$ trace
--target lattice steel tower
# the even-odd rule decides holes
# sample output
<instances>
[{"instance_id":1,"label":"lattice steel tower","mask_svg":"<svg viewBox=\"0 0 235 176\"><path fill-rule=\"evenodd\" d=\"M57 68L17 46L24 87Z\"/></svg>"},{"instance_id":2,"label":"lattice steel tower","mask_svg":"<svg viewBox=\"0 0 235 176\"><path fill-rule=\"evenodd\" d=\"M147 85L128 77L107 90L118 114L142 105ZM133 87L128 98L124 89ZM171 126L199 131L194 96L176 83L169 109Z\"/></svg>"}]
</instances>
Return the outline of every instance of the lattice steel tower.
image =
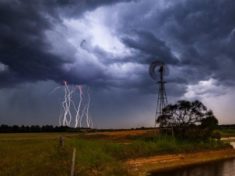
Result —
<instances>
[{"instance_id":1,"label":"lattice steel tower","mask_svg":"<svg viewBox=\"0 0 235 176\"><path fill-rule=\"evenodd\" d=\"M164 76L167 72L167 68L165 64L163 62L155 61L151 63L149 69L149 73L153 80L159 85L158 87L157 104L155 118L155 128L157 125L158 122L159 124L159 118L157 118L163 114L162 110L167 104L167 99L165 87L166 81L164 81ZM158 76L159 74L159 78ZM160 73L157 73L158 72Z\"/></svg>"}]
</instances>

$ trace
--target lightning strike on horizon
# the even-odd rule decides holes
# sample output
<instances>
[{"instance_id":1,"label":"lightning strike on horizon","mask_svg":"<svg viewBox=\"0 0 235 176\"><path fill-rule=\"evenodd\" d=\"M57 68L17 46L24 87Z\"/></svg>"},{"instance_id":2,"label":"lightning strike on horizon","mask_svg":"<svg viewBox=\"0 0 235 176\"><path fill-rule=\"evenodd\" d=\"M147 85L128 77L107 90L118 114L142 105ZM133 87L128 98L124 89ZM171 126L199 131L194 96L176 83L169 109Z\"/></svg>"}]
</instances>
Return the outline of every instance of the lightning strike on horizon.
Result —
<instances>
[{"instance_id":1,"label":"lightning strike on horizon","mask_svg":"<svg viewBox=\"0 0 235 176\"><path fill-rule=\"evenodd\" d=\"M90 103L91 102L90 91L89 87L85 88L87 87L81 85L73 86L69 86L67 82L68 81L64 81L64 99L62 102L63 113L60 114L59 119L59 125L62 126L70 126L74 119L74 126L75 128L80 127L80 128L84 126L89 128L93 127L93 123L92 120L89 115ZM74 98L73 95L78 89L79 99L78 97L79 101L77 105L75 100L74 102ZM53 92L57 90L60 87L58 87L53 90ZM71 105L74 107L71 112ZM74 118L73 120L73 116L74 114Z\"/></svg>"},{"instance_id":2,"label":"lightning strike on horizon","mask_svg":"<svg viewBox=\"0 0 235 176\"><path fill-rule=\"evenodd\" d=\"M85 121L86 127L90 128L92 123L91 121L92 121L89 117L90 100L90 97L89 88L88 86L86 90L85 87L84 87L80 85L79 88L80 99L78 107L76 110L77 113L76 114L80 117L76 119L79 119L79 127L82 127L82 125L85 119Z\"/></svg>"},{"instance_id":3,"label":"lightning strike on horizon","mask_svg":"<svg viewBox=\"0 0 235 176\"><path fill-rule=\"evenodd\" d=\"M76 109L76 106L75 109L76 112L75 117L75 128L79 127L78 126L79 123L80 125L81 117L81 108L83 97L83 93L82 86L80 85L76 86L78 87L79 93L79 103ZM81 128L81 125L80 126Z\"/></svg>"},{"instance_id":4,"label":"lightning strike on horizon","mask_svg":"<svg viewBox=\"0 0 235 176\"><path fill-rule=\"evenodd\" d=\"M89 111L91 98L90 97L89 86L87 89L87 99L86 114L86 121L88 129L89 127L93 127L91 125L92 121L89 117Z\"/></svg>"},{"instance_id":5,"label":"lightning strike on horizon","mask_svg":"<svg viewBox=\"0 0 235 176\"><path fill-rule=\"evenodd\" d=\"M62 107L64 108L64 112L62 125L65 126L70 126L71 124L72 118L72 114L70 109L72 101L72 95L74 91L69 88L67 83L68 82L64 81L64 101L62 103Z\"/></svg>"}]
</instances>

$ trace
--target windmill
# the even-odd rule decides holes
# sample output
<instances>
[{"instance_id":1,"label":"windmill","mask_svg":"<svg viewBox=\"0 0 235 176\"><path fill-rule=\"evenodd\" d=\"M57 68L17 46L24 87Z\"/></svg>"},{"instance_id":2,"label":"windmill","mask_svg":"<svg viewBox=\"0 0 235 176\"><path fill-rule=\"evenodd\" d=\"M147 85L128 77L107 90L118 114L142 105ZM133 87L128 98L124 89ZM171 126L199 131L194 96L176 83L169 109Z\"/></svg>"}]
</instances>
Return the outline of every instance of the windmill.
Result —
<instances>
[{"instance_id":1,"label":"windmill","mask_svg":"<svg viewBox=\"0 0 235 176\"><path fill-rule=\"evenodd\" d=\"M157 104L155 118L155 126L156 128L157 124L159 121L158 117L162 115L163 115L162 109L167 105L167 98L166 94L165 85L166 81L164 79L164 75L166 75L168 70L164 62L155 61L151 63L149 67L149 73L152 79L159 85L158 87Z\"/></svg>"}]
</instances>

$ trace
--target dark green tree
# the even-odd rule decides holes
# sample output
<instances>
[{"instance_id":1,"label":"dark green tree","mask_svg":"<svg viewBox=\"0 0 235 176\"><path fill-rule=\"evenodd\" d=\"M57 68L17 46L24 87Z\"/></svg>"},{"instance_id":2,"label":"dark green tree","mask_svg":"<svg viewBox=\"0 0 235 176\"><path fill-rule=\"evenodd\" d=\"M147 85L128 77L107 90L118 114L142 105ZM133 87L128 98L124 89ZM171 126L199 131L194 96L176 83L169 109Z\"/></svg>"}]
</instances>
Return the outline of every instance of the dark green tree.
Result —
<instances>
[{"instance_id":1,"label":"dark green tree","mask_svg":"<svg viewBox=\"0 0 235 176\"><path fill-rule=\"evenodd\" d=\"M189 135L187 134L193 135L192 136L197 133L197 135L202 136L206 134L211 134L207 132L211 131L210 132L217 127L218 123L218 121L211 110L208 111L205 105L199 101L197 100L192 102L184 100L180 100L175 104L170 104L163 109L163 115L159 116L158 118L158 122L164 131L164 129L166 129L171 130L172 134L178 135L184 137Z\"/></svg>"},{"instance_id":2,"label":"dark green tree","mask_svg":"<svg viewBox=\"0 0 235 176\"><path fill-rule=\"evenodd\" d=\"M205 115L205 119L204 117L201 121L201 127L203 128L214 129L218 127L218 121L214 115L212 111L208 111Z\"/></svg>"}]
</instances>

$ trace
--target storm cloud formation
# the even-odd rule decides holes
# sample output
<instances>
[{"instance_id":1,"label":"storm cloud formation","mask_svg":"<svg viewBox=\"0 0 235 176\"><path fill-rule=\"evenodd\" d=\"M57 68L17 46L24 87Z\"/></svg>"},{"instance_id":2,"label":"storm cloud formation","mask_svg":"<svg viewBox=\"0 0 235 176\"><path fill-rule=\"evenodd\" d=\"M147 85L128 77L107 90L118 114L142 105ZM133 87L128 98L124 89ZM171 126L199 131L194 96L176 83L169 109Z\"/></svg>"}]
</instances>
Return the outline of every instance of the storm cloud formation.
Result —
<instances>
[{"instance_id":1,"label":"storm cloud formation","mask_svg":"<svg viewBox=\"0 0 235 176\"><path fill-rule=\"evenodd\" d=\"M109 102L106 97L117 97L117 102L109 103L109 109L117 108L117 103L126 104L126 95L130 96L128 105L114 112L131 112L137 106L151 105L153 112L154 100L145 98L155 93L155 86L148 75L148 64L157 59L163 61L169 66L170 72L167 78L169 84L168 92L173 100L180 97L193 98L199 98L203 93L192 89L203 86L202 90L211 91L211 96L219 96L225 94L234 87L235 45L235 2L231 0L180 0L176 1L170 0L151 0L147 1L141 0L123 0L117 1L103 0L99 1L91 0L83 0L79 1L71 0L34 1L12 0L2 0L0 4L0 88L13 88L26 83L35 83L39 81L53 81L60 85L65 80L72 84L85 84L91 86L94 91L94 98L97 105L93 112L103 117L106 112L99 112L98 107ZM112 119L114 115L107 111L107 115ZM136 113L122 116L136 116L137 112ZM136 103L137 99L140 103Z\"/></svg>"}]
</instances>

